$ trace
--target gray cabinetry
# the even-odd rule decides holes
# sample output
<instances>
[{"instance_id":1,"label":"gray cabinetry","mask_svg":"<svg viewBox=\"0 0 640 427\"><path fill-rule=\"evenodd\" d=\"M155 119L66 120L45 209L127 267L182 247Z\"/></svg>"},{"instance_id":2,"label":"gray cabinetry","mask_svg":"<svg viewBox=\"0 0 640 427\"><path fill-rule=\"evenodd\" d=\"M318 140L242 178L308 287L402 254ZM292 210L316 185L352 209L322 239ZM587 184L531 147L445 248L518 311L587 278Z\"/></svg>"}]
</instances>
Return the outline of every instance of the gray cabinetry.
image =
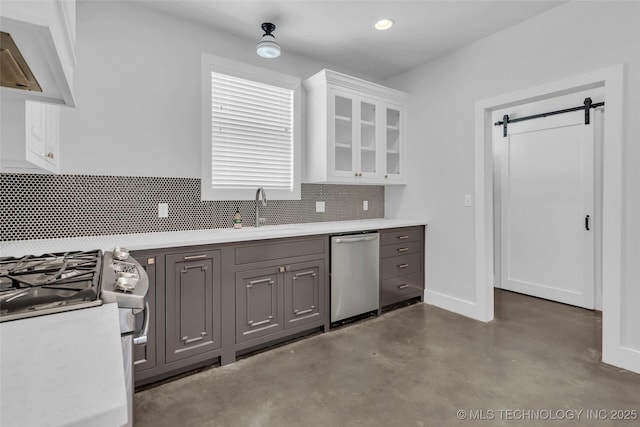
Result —
<instances>
[{"instance_id":1,"label":"gray cabinetry","mask_svg":"<svg viewBox=\"0 0 640 427\"><path fill-rule=\"evenodd\" d=\"M419 297L422 299L424 290L424 227L415 227L399 228L380 231L380 306L384 307L407 299Z\"/></svg>"},{"instance_id":2,"label":"gray cabinetry","mask_svg":"<svg viewBox=\"0 0 640 427\"><path fill-rule=\"evenodd\" d=\"M221 330L220 311L220 252L216 250L202 251L166 255L166 329L165 356L166 362L172 362L214 350L221 346L220 337Z\"/></svg>"},{"instance_id":3,"label":"gray cabinetry","mask_svg":"<svg viewBox=\"0 0 640 427\"><path fill-rule=\"evenodd\" d=\"M322 293L324 289L323 282L325 276L324 267L324 261L319 260L294 264L285 267L286 272L284 276L284 305L285 321L286 327L296 327L311 322L322 320L323 316L323 312L321 312L323 297Z\"/></svg>"},{"instance_id":4,"label":"gray cabinetry","mask_svg":"<svg viewBox=\"0 0 640 427\"><path fill-rule=\"evenodd\" d=\"M307 330L323 326L328 329L327 317L325 311L325 302L328 298L328 288L325 270L328 253L326 236L314 236L303 238L281 239L241 244L234 246L235 272L235 343L233 354L225 352L223 364L233 361L236 353L276 340L280 340Z\"/></svg>"},{"instance_id":5,"label":"gray cabinetry","mask_svg":"<svg viewBox=\"0 0 640 427\"><path fill-rule=\"evenodd\" d=\"M274 333L283 329L283 279L278 267L269 267L264 269L245 271L236 273L236 283L235 287L236 301L235 305L236 311L236 342L242 342Z\"/></svg>"}]
</instances>

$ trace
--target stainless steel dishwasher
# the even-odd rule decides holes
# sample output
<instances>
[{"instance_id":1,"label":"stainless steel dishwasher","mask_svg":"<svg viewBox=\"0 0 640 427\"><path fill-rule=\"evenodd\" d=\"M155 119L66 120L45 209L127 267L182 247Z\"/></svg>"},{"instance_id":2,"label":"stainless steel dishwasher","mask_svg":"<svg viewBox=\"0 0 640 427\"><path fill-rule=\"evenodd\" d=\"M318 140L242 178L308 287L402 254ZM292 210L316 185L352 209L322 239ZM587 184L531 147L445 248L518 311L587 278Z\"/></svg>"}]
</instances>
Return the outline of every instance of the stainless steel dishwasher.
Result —
<instances>
[{"instance_id":1,"label":"stainless steel dishwasher","mask_svg":"<svg viewBox=\"0 0 640 427\"><path fill-rule=\"evenodd\" d=\"M379 303L379 236L377 232L335 236L331 237L331 322L337 321L378 309Z\"/></svg>"}]
</instances>

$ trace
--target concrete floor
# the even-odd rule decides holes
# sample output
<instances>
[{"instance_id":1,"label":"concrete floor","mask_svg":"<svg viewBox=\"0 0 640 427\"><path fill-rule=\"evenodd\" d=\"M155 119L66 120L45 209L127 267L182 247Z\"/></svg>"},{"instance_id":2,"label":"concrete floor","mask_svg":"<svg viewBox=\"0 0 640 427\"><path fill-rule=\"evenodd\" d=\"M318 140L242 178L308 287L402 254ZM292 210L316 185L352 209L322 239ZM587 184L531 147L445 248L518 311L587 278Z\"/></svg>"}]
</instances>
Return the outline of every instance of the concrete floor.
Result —
<instances>
[{"instance_id":1,"label":"concrete floor","mask_svg":"<svg viewBox=\"0 0 640 427\"><path fill-rule=\"evenodd\" d=\"M520 425L639 426L640 413L640 375L609 366L601 363L601 317L594 312L508 292L496 291L496 321L484 324L425 304L416 304L378 317L305 339L249 357L227 366L214 368L135 394L136 426L377 426L467 426ZM616 414L636 420L612 420Z\"/></svg>"}]
</instances>

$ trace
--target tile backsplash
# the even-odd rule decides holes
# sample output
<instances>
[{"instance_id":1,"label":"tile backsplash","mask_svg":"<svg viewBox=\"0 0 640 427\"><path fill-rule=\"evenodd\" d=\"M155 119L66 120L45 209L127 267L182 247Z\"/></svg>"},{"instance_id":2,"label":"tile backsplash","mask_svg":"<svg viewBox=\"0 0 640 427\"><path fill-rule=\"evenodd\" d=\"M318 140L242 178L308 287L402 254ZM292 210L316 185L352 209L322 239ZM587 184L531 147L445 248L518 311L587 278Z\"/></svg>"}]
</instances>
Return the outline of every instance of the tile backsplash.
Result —
<instances>
[{"instance_id":1,"label":"tile backsplash","mask_svg":"<svg viewBox=\"0 0 640 427\"><path fill-rule=\"evenodd\" d=\"M0 241L73 237L221 228L230 227L233 214L239 208L245 226L252 226L255 219L255 201L200 201L200 180L189 178L129 177L115 176L16 174L0 174ZM261 213L267 220L267 225L379 218L384 217L384 186L370 186L316 184L302 184L301 200L270 200ZM167 203L169 207L169 218L158 218L158 203ZM315 213L316 201L325 201L325 213ZM368 200L369 210L362 210L364 200Z\"/></svg>"}]
</instances>

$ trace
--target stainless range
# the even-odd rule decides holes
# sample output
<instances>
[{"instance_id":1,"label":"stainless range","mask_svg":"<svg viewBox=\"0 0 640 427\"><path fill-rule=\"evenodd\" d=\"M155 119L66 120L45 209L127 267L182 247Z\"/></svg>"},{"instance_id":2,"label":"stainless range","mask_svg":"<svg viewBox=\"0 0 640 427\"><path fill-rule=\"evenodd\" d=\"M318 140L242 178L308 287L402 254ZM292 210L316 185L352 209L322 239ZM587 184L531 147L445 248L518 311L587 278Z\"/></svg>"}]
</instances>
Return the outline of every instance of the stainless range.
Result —
<instances>
[{"instance_id":1,"label":"stainless range","mask_svg":"<svg viewBox=\"0 0 640 427\"><path fill-rule=\"evenodd\" d=\"M132 403L133 389L133 343L146 343L147 338L149 315L149 307L146 301L149 285L148 278L144 269L129 253L126 249L116 248L112 251L103 252L99 250L47 254L36 256L26 256L19 258L0 258L0 322L13 321L35 316L51 314L70 310L90 308L106 303L118 303L120 326L129 417L128 425L133 425ZM136 319L137 314L143 315L142 331L135 331Z\"/></svg>"}]
</instances>

